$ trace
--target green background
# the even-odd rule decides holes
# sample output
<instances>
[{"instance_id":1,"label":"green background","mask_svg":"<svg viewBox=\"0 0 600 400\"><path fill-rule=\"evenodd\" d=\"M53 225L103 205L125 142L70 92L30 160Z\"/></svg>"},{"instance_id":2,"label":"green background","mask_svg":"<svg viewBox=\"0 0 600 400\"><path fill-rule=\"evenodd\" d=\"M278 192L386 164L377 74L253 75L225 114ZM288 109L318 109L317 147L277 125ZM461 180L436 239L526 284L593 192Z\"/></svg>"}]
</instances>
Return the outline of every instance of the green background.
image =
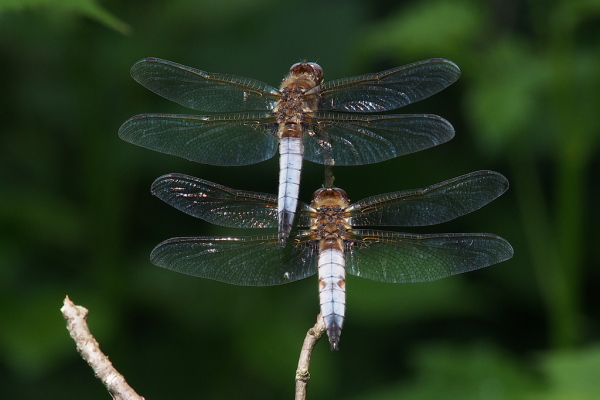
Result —
<instances>
[{"instance_id":1,"label":"green background","mask_svg":"<svg viewBox=\"0 0 600 400\"><path fill-rule=\"evenodd\" d=\"M10 399L106 399L111 398L75 350L59 310L65 295L90 310L89 323L102 348L133 387L148 399L292 399L295 370L302 341L318 311L317 278L278 287L248 288L188 277L152 266L147 257L158 242L173 236L241 234L191 218L149 195L150 183L160 175L172 172L187 173L234 188L276 193L278 158L246 167L214 167L197 164L127 144L116 136L121 123L137 113L193 113L146 90L131 79L129 69L138 59L154 56L205 70L251 77L277 86L291 64L303 60L319 62L329 79L377 71L431 57L449 58L462 68L462 78L447 90L399 112L439 114L455 125L456 137L447 144L379 164L335 169L336 181L355 200L379 193L426 186L479 169L489 169L504 173L512 184L506 195L479 211L446 224L412 231L422 232L493 232L509 240L515 249L514 259L486 269L426 284L396 285L373 282L350 276L347 282L347 317L338 352L331 352L325 339L317 345L312 362L308 398L383 399L597 399L600 392L599 262L600 258L598 195L600 116L600 2L596 0L554 1L281 1L272 0L146 1L0 1L0 397ZM306 202L322 182L322 166L305 162L300 198Z\"/></svg>"}]
</instances>

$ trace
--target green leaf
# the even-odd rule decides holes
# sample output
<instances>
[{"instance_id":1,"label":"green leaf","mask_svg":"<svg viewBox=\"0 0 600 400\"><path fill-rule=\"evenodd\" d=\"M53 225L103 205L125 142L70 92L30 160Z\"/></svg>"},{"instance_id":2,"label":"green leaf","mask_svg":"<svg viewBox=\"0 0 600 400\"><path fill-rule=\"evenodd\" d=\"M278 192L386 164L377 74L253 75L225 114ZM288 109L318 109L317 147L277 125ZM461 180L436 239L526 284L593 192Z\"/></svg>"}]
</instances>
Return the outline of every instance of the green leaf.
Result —
<instances>
[{"instance_id":1,"label":"green leaf","mask_svg":"<svg viewBox=\"0 0 600 400\"><path fill-rule=\"evenodd\" d=\"M443 0L434 2L416 2L412 7L404 8L393 14L383 23L371 31L366 40L369 50L373 52L398 53L403 58L440 57L450 57L462 53L466 44L476 41L484 20L482 11L475 5L467 1L448 2Z\"/></svg>"},{"instance_id":2,"label":"green leaf","mask_svg":"<svg viewBox=\"0 0 600 400\"><path fill-rule=\"evenodd\" d=\"M493 399L525 399L527 394L537 389L539 385L534 376L533 372L525 368L513 356L491 345L485 344L480 344L468 347L442 344L429 344L418 349L411 359L416 371L415 376L407 382L399 382L397 386L377 393L370 394L368 399L377 400L391 400L395 399L416 400L451 400L455 399L468 400Z\"/></svg>"},{"instance_id":3,"label":"green leaf","mask_svg":"<svg viewBox=\"0 0 600 400\"><path fill-rule=\"evenodd\" d=\"M544 112L542 100L550 79L547 65L537 57L525 43L513 38L508 38L486 49L476 60L476 65L463 66L464 70L469 71L468 78L472 80L466 95L466 114L470 119L480 147L483 151L494 153L503 152L512 141L526 141L535 142L538 147L540 143L551 143L544 125ZM544 132L543 140L537 140L536 132Z\"/></svg>"},{"instance_id":4,"label":"green leaf","mask_svg":"<svg viewBox=\"0 0 600 400\"><path fill-rule=\"evenodd\" d=\"M570 351L552 353L544 358L542 365L542 370L546 373L549 384L549 391L535 398L550 400L575 399L580 400L590 400L597 399L600 392L600 380L598 380L598 371L600 371L600 346L596 346Z\"/></svg>"},{"instance_id":5,"label":"green leaf","mask_svg":"<svg viewBox=\"0 0 600 400\"><path fill-rule=\"evenodd\" d=\"M0 12L13 11L20 11L24 9L52 9L79 14L97 21L112 29L124 34L128 34L130 30L129 26L107 11L93 0L5 0L0 3Z\"/></svg>"}]
</instances>

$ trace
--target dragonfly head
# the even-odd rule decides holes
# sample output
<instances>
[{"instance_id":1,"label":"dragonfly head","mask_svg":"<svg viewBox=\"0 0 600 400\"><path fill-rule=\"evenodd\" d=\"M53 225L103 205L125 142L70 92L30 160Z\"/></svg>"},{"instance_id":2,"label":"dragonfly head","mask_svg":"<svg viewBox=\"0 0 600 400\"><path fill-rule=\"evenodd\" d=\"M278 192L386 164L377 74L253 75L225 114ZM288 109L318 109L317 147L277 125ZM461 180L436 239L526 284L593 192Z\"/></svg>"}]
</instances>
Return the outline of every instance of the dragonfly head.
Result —
<instances>
[{"instance_id":1,"label":"dragonfly head","mask_svg":"<svg viewBox=\"0 0 600 400\"><path fill-rule=\"evenodd\" d=\"M313 195L313 199L311 205L316 208L324 206L339 206L342 208L348 207L350 203L347 195L345 191L339 188L322 188L315 191Z\"/></svg>"},{"instance_id":2,"label":"dragonfly head","mask_svg":"<svg viewBox=\"0 0 600 400\"><path fill-rule=\"evenodd\" d=\"M294 64L290 68L290 74L294 76L306 76L312 78L317 84L321 82L323 75L323 70L318 64L310 62L302 62Z\"/></svg>"}]
</instances>

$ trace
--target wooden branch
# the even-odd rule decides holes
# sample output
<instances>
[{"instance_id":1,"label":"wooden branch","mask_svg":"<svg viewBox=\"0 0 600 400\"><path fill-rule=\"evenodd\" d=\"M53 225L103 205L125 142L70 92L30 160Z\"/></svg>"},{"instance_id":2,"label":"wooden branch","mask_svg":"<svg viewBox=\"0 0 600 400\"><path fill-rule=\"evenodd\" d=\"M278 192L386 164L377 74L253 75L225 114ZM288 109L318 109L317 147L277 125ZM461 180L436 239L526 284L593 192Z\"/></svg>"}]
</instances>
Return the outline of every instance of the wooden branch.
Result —
<instances>
[{"instance_id":1,"label":"wooden branch","mask_svg":"<svg viewBox=\"0 0 600 400\"><path fill-rule=\"evenodd\" d=\"M306 400L306 388L310 379L309 368L310 360L314 347L318 341L325 332L325 323L320 312L317 317L317 320L314 326L308 330L302 348L299 359L298 367L296 373L296 383L295 400Z\"/></svg>"},{"instance_id":2,"label":"wooden branch","mask_svg":"<svg viewBox=\"0 0 600 400\"><path fill-rule=\"evenodd\" d=\"M89 311L83 307L75 305L67 296L64 301L61 311L67 323L67 328L73 340L75 341L78 351L82 357L90 366L93 370L95 374L102 382L112 397L117 400L144 400L144 398L138 395L127 383L124 378L113 366L106 355L102 353L97 342L89 330L86 320Z\"/></svg>"},{"instance_id":3,"label":"wooden branch","mask_svg":"<svg viewBox=\"0 0 600 400\"><path fill-rule=\"evenodd\" d=\"M335 180L335 178L333 174L333 164L327 164L327 162L324 166L324 185L322 185L326 188L332 188Z\"/></svg>"}]
</instances>

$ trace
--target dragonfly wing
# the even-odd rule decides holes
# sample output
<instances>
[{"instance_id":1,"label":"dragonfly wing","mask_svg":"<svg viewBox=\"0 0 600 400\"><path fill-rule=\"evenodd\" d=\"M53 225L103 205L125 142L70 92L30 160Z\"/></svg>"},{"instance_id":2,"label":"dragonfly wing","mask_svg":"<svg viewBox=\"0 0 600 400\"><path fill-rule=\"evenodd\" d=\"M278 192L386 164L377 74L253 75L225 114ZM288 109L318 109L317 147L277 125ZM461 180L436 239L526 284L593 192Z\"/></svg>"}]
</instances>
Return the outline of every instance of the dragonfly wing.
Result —
<instances>
[{"instance_id":1,"label":"dragonfly wing","mask_svg":"<svg viewBox=\"0 0 600 400\"><path fill-rule=\"evenodd\" d=\"M486 267L510 259L514 253L511 245L504 239L496 235L481 233L420 235L405 233L364 230L353 231L360 240L348 242L346 269L350 274L377 281L395 283L405 283L426 282Z\"/></svg>"},{"instance_id":2,"label":"dragonfly wing","mask_svg":"<svg viewBox=\"0 0 600 400\"><path fill-rule=\"evenodd\" d=\"M134 116L123 123L119 130L119 136L126 141L153 150L185 158L189 160L205 164L227 166L254 164L272 158L277 150L276 124L268 114L256 113L254 114L234 114L209 116L156 114L146 114Z\"/></svg>"},{"instance_id":3,"label":"dragonfly wing","mask_svg":"<svg viewBox=\"0 0 600 400\"><path fill-rule=\"evenodd\" d=\"M155 265L185 274L241 286L267 286L283 284L299 280L315 274L317 270L317 250L313 242L291 243L285 247L280 247L277 234L268 236L226 237L193 237L168 239L155 247L150 256L150 260Z\"/></svg>"},{"instance_id":4,"label":"dragonfly wing","mask_svg":"<svg viewBox=\"0 0 600 400\"><path fill-rule=\"evenodd\" d=\"M322 85L320 109L353 112L379 112L397 109L428 97L444 89L456 81L460 75L460 70L457 65L450 61L442 59L429 59L380 72L349 78L343 78L326 82Z\"/></svg>"},{"instance_id":5,"label":"dragonfly wing","mask_svg":"<svg viewBox=\"0 0 600 400\"><path fill-rule=\"evenodd\" d=\"M149 58L138 61L132 68L131 73L132 77L143 86L161 96L189 108L206 112L254 111L271 110L276 104L279 92L276 88L259 81L253 79L203 71L165 60L154 58Z\"/></svg>"},{"instance_id":6,"label":"dragonfly wing","mask_svg":"<svg viewBox=\"0 0 600 400\"><path fill-rule=\"evenodd\" d=\"M476 171L421 189L400 191L372 196L356 202L346 209L352 215L351 226L420 226L431 225L445 222L479 209L504 193L508 188L508 180L501 174L491 171Z\"/></svg>"},{"instance_id":7,"label":"dragonfly wing","mask_svg":"<svg viewBox=\"0 0 600 400\"><path fill-rule=\"evenodd\" d=\"M305 203L299 201L298 204L295 226L300 227L310 227L313 220L316 216L316 210L311 206Z\"/></svg>"},{"instance_id":8,"label":"dragonfly wing","mask_svg":"<svg viewBox=\"0 0 600 400\"><path fill-rule=\"evenodd\" d=\"M448 121L436 115L363 115L323 113L316 113L311 116L312 129L308 129L304 137L305 153L304 157L310 161L323 164L330 163L333 159L333 164L342 166L370 164L379 162L432 147L448 141L454 137L454 129Z\"/></svg>"},{"instance_id":9,"label":"dragonfly wing","mask_svg":"<svg viewBox=\"0 0 600 400\"><path fill-rule=\"evenodd\" d=\"M195 217L217 225L236 228L277 228L277 196L268 194L236 190L198 178L182 174L167 174L156 179L152 185L151 192L165 202L177 209Z\"/></svg>"}]
</instances>

